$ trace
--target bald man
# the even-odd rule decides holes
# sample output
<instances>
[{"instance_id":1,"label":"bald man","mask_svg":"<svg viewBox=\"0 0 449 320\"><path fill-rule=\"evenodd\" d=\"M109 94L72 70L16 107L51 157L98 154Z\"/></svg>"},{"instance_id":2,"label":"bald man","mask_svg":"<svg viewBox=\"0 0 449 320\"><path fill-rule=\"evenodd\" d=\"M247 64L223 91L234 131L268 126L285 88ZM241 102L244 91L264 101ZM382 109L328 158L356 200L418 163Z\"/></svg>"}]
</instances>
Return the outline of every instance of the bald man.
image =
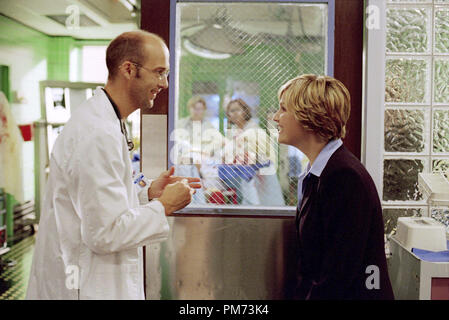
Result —
<instances>
[{"instance_id":1,"label":"bald man","mask_svg":"<svg viewBox=\"0 0 449 320\"><path fill-rule=\"evenodd\" d=\"M144 299L143 266L143 255L142 246L162 241L167 238L169 230L166 216L190 203L193 190L200 187L199 179L174 177L172 168L164 172L154 181L133 178L129 152L133 147L123 122L131 113L140 108L151 108L158 93L168 87L169 51L164 41L157 35L143 31L135 31L121 34L109 44L106 54L106 62L109 74L107 83L104 88L97 88L93 97L77 107L54 144L50 162L50 172L38 232L27 294L27 299Z\"/></svg>"}]
</instances>

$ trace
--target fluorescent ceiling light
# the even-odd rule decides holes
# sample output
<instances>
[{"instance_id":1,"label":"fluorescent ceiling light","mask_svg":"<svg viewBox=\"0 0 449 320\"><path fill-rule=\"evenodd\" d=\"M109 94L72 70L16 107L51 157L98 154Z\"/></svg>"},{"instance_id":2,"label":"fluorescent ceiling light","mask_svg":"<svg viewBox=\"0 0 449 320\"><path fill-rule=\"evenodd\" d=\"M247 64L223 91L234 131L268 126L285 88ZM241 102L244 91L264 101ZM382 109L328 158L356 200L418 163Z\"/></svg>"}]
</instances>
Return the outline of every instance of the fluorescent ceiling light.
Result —
<instances>
[{"instance_id":1,"label":"fluorescent ceiling light","mask_svg":"<svg viewBox=\"0 0 449 320\"><path fill-rule=\"evenodd\" d=\"M119 0L120 4L121 2L131 13L134 9L134 5L127 0Z\"/></svg>"}]
</instances>

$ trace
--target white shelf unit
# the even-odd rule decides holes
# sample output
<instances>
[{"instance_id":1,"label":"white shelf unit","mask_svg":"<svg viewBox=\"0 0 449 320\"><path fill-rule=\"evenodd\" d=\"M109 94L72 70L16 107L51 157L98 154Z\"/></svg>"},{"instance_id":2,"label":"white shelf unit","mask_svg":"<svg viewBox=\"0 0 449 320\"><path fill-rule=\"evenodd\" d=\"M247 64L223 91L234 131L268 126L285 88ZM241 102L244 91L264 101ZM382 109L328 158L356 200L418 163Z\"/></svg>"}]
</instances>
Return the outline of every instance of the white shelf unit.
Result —
<instances>
[{"instance_id":1,"label":"white shelf unit","mask_svg":"<svg viewBox=\"0 0 449 320\"><path fill-rule=\"evenodd\" d=\"M71 114L75 108L89 98L97 87L105 85L101 83L69 82L67 81L40 81L41 120L34 122L35 168L35 204L36 222L39 221L42 203L44 195L45 187L49 171L49 161L51 152L54 142L66 123L69 119Z\"/></svg>"}]
</instances>

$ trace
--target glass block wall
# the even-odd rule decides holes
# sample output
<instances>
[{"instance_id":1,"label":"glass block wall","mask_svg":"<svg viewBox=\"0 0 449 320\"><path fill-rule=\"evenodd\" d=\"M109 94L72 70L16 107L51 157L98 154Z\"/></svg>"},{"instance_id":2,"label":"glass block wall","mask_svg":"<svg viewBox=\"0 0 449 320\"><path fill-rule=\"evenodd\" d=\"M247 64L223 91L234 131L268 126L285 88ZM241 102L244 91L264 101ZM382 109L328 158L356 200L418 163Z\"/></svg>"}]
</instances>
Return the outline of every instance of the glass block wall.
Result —
<instances>
[{"instance_id":1,"label":"glass block wall","mask_svg":"<svg viewBox=\"0 0 449 320\"><path fill-rule=\"evenodd\" d=\"M418 187L418 172L446 171L449 167L449 0L387 0L385 86L383 180L383 190L382 199L386 233L390 234L395 232L396 223L398 216L431 216L449 226L449 211L445 208L429 208Z\"/></svg>"}]
</instances>

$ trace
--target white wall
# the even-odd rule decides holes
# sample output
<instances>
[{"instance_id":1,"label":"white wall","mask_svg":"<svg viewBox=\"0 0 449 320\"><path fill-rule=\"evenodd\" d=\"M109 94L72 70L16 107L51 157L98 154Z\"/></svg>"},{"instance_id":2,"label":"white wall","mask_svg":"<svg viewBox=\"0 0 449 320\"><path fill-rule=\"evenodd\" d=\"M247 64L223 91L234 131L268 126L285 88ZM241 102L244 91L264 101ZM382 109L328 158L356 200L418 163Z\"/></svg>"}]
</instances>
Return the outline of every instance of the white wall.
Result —
<instances>
[{"instance_id":1,"label":"white wall","mask_svg":"<svg viewBox=\"0 0 449 320\"><path fill-rule=\"evenodd\" d=\"M0 64L9 66L10 80L10 88L13 93L17 92L19 97L24 99L20 102L15 100L11 104L11 109L14 119L18 125L23 124L28 124L40 118L40 108L39 81L47 79L47 60L40 56L30 47L24 47L0 45ZM21 161L22 173L23 198L18 201L26 201L34 199L34 143L31 141L23 143L22 150L22 158L17 161Z\"/></svg>"}]
</instances>

